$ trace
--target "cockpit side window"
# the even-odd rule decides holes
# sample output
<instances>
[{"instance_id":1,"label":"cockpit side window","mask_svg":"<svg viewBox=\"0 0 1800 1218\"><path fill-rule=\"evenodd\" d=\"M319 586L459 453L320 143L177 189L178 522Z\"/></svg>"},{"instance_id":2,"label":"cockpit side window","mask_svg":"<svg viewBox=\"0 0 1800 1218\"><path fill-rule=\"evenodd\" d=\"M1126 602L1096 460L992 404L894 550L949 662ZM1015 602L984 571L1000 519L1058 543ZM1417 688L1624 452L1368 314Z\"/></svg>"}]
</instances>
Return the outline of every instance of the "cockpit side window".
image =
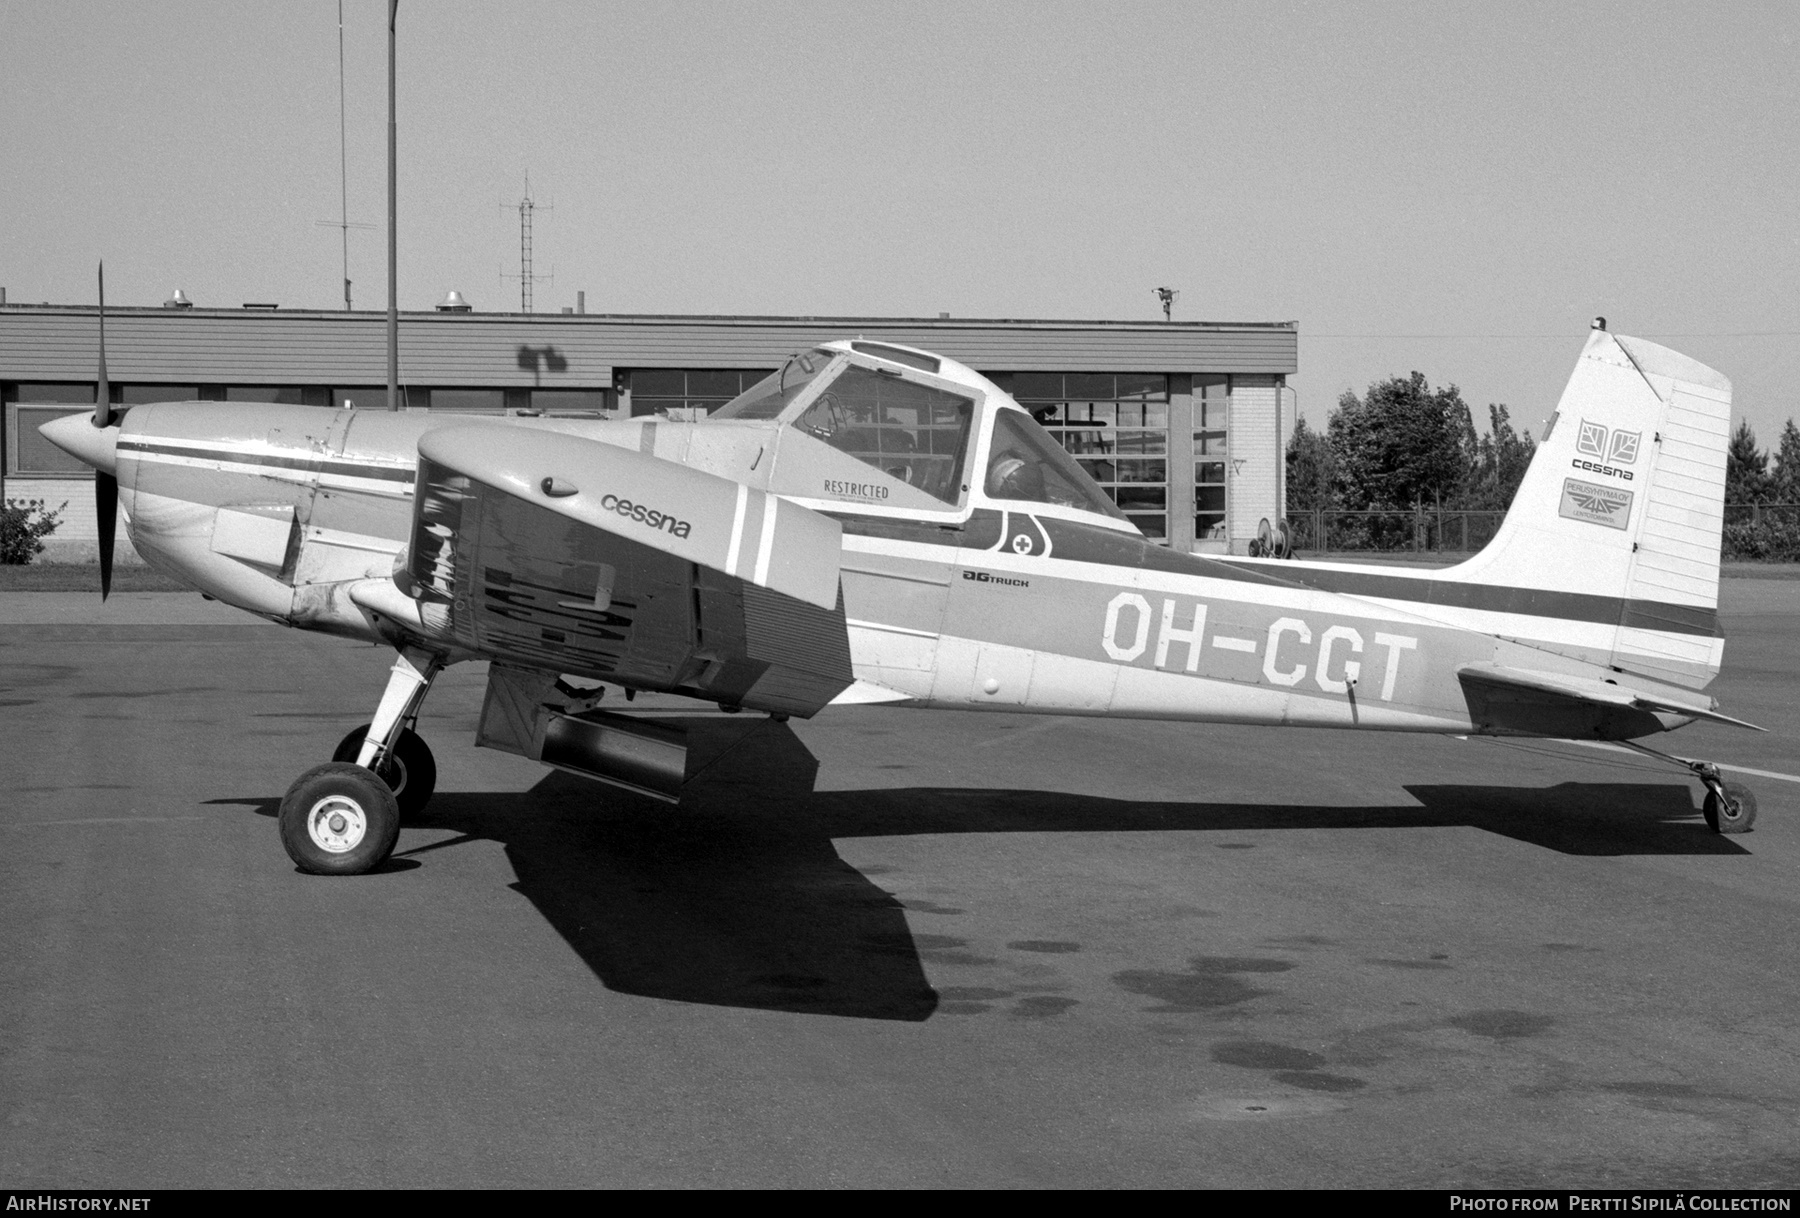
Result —
<instances>
[{"instance_id":1,"label":"cockpit side window","mask_svg":"<svg viewBox=\"0 0 1800 1218\"><path fill-rule=\"evenodd\" d=\"M1127 518L1060 445L1021 412L1008 409L996 412L985 489L991 498L1055 504L1094 512L1122 520Z\"/></svg>"},{"instance_id":2,"label":"cockpit side window","mask_svg":"<svg viewBox=\"0 0 1800 1218\"><path fill-rule=\"evenodd\" d=\"M772 419L796 399L802 390L827 368L837 353L828 349L820 348L798 353L788 358L781 369L760 381L718 409L711 417L723 419Z\"/></svg>"},{"instance_id":3,"label":"cockpit side window","mask_svg":"<svg viewBox=\"0 0 1800 1218\"><path fill-rule=\"evenodd\" d=\"M973 400L852 364L843 370L794 423L798 429L944 502L955 503L960 499L962 473L974 412Z\"/></svg>"}]
</instances>

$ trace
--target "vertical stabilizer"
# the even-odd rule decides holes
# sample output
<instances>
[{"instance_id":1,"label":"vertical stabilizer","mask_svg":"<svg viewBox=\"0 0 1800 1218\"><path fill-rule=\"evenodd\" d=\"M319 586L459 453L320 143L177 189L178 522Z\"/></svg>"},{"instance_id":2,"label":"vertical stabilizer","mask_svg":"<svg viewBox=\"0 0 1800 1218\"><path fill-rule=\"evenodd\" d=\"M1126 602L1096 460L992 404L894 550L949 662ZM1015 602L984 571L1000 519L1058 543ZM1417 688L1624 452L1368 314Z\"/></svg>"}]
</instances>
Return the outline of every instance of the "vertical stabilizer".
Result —
<instances>
[{"instance_id":1,"label":"vertical stabilizer","mask_svg":"<svg viewBox=\"0 0 1800 1218\"><path fill-rule=\"evenodd\" d=\"M1448 580L1619 599L1621 611L1610 664L1688 685L1704 685L1717 671L1720 653L1716 616L1731 387L1726 377L1676 352L1641 340L1593 331L1495 540L1470 560L1442 574Z\"/></svg>"}]
</instances>

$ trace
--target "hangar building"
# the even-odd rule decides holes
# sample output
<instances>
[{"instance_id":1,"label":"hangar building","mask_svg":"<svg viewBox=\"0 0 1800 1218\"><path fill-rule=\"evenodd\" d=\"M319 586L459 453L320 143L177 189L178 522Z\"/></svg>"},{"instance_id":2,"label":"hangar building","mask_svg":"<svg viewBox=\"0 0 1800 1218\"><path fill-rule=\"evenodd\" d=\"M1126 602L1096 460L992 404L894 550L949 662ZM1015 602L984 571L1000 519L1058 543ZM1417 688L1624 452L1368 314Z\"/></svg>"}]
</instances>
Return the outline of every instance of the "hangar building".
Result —
<instances>
[{"instance_id":1,"label":"hangar building","mask_svg":"<svg viewBox=\"0 0 1800 1218\"><path fill-rule=\"evenodd\" d=\"M480 414L537 411L625 416L716 408L809 344L843 338L884 339L937 352L972 366L1007 390L1070 449L1145 533L1186 550L1245 552L1262 519L1279 517L1283 502L1284 442L1295 413L1285 378L1296 371L1297 324L1014 320L476 313L461 307L399 317L400 373L405 409ZM385 313L287 310L249 304L243 308L113 308L107 312L107 367L115 403L181 399L385 407ZM47 559L92 556L97 535L88 473L37 435L39 423L93 403L98 351L95 307L0 304L0 399L4 404L2 497L68 503Z\"/></svg>"}]
</instances>

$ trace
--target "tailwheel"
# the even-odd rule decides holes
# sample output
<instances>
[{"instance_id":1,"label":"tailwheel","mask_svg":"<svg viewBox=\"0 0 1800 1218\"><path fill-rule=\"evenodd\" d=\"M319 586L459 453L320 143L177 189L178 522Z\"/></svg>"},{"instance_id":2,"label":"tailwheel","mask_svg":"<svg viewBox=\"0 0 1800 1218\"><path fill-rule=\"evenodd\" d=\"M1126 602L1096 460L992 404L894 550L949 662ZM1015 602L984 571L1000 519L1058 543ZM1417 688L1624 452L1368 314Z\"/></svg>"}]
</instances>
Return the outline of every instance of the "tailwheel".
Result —
<instances>
[{"instance_id":1,"label":"tailwheel","mask_svg":"<svg viewBox=\"0 0 1800 1218\"><path fill-rule=\"evenodd\" d=\"M1703 806L1703 814L1709 828L1720 834L1739 834L1749 831L1754 824L1757 812L1757 802L1753 793L1745 785L1734 782L1721 782L1715 785L1708 783L1708 791Z\"/></svg>"},{"instance_id":2,"label":"tailwheel","mask_svg":"<svg viewBox=\"0 0 1800 1218\"><path fill-rule=\"evenodd\" d=\"M403 729L387 754L374 769L393 791L402 820L410 820L423 810L434 792L437 773L433 754L421 737L409 727ZM332 754L333 762L356 763L370 725L366 724L353 730L344 737Z\"/></svg>"},{"instance_id":3,"label":"tailwheel","mask_svg":"<svg viewBox=\"0 0 1800 1218\"><path fill-rule=\"evenodd\" d=\"M401 818L394 792L375 773L354 764L331 762L306 771L289 789L280 805L279 824L283 847L303 872L324 875L352 875L370 872L389 857L397 841Z\"/></svg>"}]
</instances>

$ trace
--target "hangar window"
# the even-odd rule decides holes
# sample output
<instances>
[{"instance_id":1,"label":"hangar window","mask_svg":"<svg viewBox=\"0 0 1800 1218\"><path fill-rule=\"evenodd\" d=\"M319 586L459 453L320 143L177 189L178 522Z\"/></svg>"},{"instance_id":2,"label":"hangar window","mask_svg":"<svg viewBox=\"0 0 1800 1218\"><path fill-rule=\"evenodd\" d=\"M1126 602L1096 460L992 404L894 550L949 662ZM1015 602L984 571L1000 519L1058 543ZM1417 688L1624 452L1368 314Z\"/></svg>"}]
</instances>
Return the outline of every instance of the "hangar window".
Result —
<instances>
[{"instance_id":1,"label":"hangar window","mask_svg":"<svg viewBox=\"0 0 1800 1218\"><path fill-rule=\"evenodd\" d=\"M1068 451L1133 524L1148 536L1160 539L1168 536L1169 378L1163 374L1125 373L1020 373L1012 377L1012 396Z\"/></svg>"},{"instance_id":2,"label":"hangar window","mask_svg":"<svg viewBox=\"0 0 1800 1218\"><path fill-rule=\"evenodd\" d=\"M641 369L631 373L631 414L635 417L662 413L672 408L701 409L713 414L767 377L768 369Z\"/></svg>"},{"instance_id":3,"label":"hangar window","mask_svg":"<svg viewBox=\"0 0 1800 1218\"><path fill-rule=\"evenodd\" d=\"M57 448L37 431L41 425L71 413L67 408L23 406L8 407L14 442L9 447L9 474L46 476L83 477L91 475L91 469L81 461ZM90 402L92 397L92 387L88 387Z\"/></svg>"},{"instance_id":4,"label":"hangar window","mask_svg":"<svg viewBox=\"0 0 1800 1218\"><path fill-rule=\"evenodd\" d=\"M1227 416L1229 405L1229 377L1222 375L1195 375L1193 386L1195 477L1195 502L1194 535L1197 540L1224 539L1226 527Z\"/></svg>"},{"instance_id":5,"label":"hangar window","mask_svg":"<svg viewBox=\"0 0 1800 1218\"><path fill-rule=\"evenodd\" d=\"M201 394L198 385L127 385L120 386L113 399L127 405L200 400Z\"/></svg>"},{"instance_id":6,"label":"hangar window","mask_svg":"<svg viewBox=\"0 0 1800 1218\"><path fill-rule=\"evenodd\" d=\"M796 400L804 389L830 366L837 353L824 348L796 353L787 359L781 368L751 385L740 395L713 412L713 417L733 419L774 419L789 405Z\"/></svg>"},{"instance_id":7,"label":"hangar window","mask_svg":"<svg viewBox=\"0 0 1800 1218\"><path fill-rule=\"evenodd\" d=\"M798 429L938 499L955 504L960 498L962 472L973 415L973 400L854 365L842 371L794 423Z\"/></svg>"},{"instance_id":8,"label":"hangar window","mask_svg":"<svg viewBox=\"0 0 1800 1218\"><path fill-rule=\"evenodd\" d=\"M449 413L499 415L505 413L506 395L503 389L445 388L435 387L429 390L428 408L435 413ZM409 405L416 406L422 404L417 400L421 391L415 389L409 396Z\"/></svg>"},{"instance_id":9,"label":"hangar window","mask_svg":"<svg viewBox=\"0 0 1800 1218\"><path fill-rule=\"evenodd\" d=\"M293 405L322 406L329 404L330 391L322 388L291 386L227 386L224 400L230 401Z\"/></svg>"},{"instance_id":10,"label":"hangar window","mask_svg":"<svg viewBox=\"0 0 1800 1218\"><path fill-rule=\"evenodd\" d=\"M91 382L83 383L44 383L16 382L0 386L0 394L7 403L80 403L92 404L95 400L95 384Z\"/></svg>"},{"instance_id":11,"label":"hangar window","mask_svg":"<svg viewBox=\"0 0 1800 1218\"><path fill-rule=\"evenodd\" d=\"M602 412L609 409L608 391L603 389L535 389L530 391L529 405L531 409L554 415L561 414L586 414Z\"/></svg>"}]
</instances>

